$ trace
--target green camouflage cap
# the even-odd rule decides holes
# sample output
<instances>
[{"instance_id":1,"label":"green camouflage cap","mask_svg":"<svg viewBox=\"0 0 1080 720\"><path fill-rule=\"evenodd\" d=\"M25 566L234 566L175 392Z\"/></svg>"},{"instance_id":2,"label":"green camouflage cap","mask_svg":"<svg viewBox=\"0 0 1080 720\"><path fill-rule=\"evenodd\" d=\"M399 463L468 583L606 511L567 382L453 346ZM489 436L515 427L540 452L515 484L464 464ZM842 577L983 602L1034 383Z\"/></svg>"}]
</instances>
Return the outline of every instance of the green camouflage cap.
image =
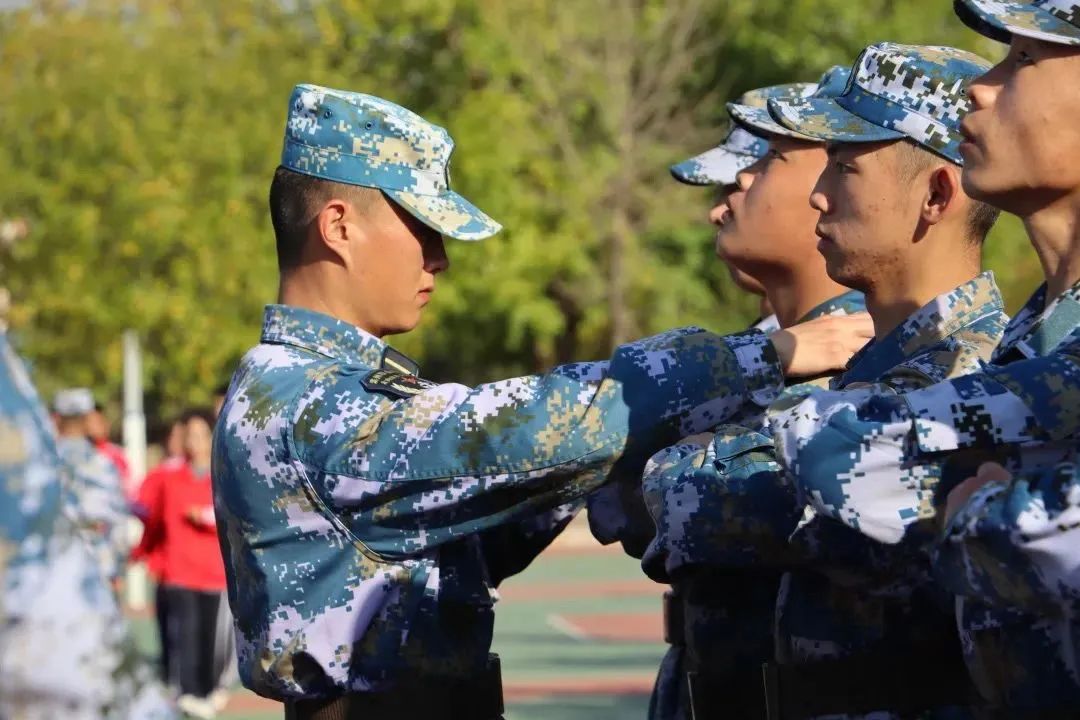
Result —
<instances>
[{"instance_id":1,"label":"green camouflage cap","mask_svg":"<svg viewBox=\"0 0 1080 720\"><path fill-rule=\"evenodd\" d=\"M301 83L294 88L290 101L281 164L289 170L337 182L379 189L423 223L444 235L463 240L478 240L494 235L502 227L459 194L451 190L448 165L455 144L447 131L403 107L378 97Z\"/></svg>"}]
</instances>

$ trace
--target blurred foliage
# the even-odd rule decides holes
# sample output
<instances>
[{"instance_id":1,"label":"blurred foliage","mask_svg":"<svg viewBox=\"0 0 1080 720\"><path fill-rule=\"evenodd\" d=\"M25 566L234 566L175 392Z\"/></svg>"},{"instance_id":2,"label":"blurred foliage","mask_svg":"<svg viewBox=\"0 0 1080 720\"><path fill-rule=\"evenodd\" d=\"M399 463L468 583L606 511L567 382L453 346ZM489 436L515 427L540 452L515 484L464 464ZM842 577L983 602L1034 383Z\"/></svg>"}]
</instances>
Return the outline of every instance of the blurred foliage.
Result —
<instances>
[{"instance_id":1,"label":"blurred foliage","mask_svg":"<svg viewBox=\"0 0 1080 720\"><path fill-rule=\"evenodd\" d=\"M540 369L558 361L602 357L616 340L690 323L730 332L753 318L757 302L736 290L712 255L712 232L705 222L710 192L671 182L666 166L712 145L724 135L723 101L746 89L782 81L812 80L830 64L850 64L861 46L884 39L958 45L991 56L1001 51L964 29L942 0L712 0L582 0L572 3L543 0L290 0L92 0L80 3L44 0L26 9L0 13L0 134L0 217L26 217L32 231L0 260L0 282L12 292L11 326L45 393L64 385L89 384L115 408L121 376L120 332L135 327L144 341L148 408L159 416L207 399L258 335L261 307L276 295L276 268L265 197L278 156L287 98L293 83L309 82L376 93L408 106L450 129L459 146L453 162L454 186L506 225L504 233L482 244L450 244L453 263L420 329L395 343L419 359L430 377L471 382ZM1009 219L990 238L987 255L1014 309L1039 280L1039 269L1016 221Z\"/></svg>"}]
</instances>

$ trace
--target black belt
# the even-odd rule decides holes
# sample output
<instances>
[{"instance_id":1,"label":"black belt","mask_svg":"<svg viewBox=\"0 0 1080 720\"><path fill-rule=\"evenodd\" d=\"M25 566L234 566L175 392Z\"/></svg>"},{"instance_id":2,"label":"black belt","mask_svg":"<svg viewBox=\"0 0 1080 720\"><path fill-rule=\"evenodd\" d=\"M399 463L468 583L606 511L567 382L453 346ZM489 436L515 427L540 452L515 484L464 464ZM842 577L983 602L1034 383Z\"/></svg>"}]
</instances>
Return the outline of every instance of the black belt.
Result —
<instances>
[{"instance_id":1,"label":"black belt","mask_svg":"<svg viewBox=\"0 0 1080 720\"><path fill-rule=\"evenodd\" d=\"M762 667L768 720L794 720L832 714L856 714L877 711L889 711L901 716L914 715L937 708L972 706L975 695L960 653L943 656L938 653L896 652L892 653L874 652L837 659L787 665L769 663Z\"/></svg>"},{"instance_id":2,"label":"black belt","mask_svg":"<svg viewBox=\"0 0 1080 720\"><path fill-rule=\"evenodd\" d=\"M351 693L328 699L297 700L285 702L285 720L404 720L414 718L425 718L429 720L501 720L504 711L499 657L490 653L487 666L476 678L455 680L444 678L416 679L384 692Z\"/></svg>"}]
</instances>

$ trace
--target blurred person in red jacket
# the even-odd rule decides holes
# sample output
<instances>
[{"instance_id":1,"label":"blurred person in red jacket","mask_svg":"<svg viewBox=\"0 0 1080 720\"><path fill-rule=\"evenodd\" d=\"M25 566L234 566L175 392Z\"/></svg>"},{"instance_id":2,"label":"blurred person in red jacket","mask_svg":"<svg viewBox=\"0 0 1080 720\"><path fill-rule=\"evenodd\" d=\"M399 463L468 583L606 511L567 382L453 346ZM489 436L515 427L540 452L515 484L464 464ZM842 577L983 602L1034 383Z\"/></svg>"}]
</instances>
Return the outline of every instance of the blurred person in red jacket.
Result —
<instances>
[{"instance_id":1,"label":"blurred person in red jacket","mask_svg":"<svg viewBox=\"0 0 1080 720\"><path fill-rule=\"evenodd\" d=\"M183 444L183 459L164 462L151 488L144 488L147 533L161 534L156 541L160 547L160 603L164 606L165 636L168 681L179 693L178 706L187 714L200 718L210 718L223 708L228 695L220 685L232 653L232 625L225 596L225 572L217 537L210 480L211 435L214 414L206 408L186 411L180 421Z\"/></svg>"},{"instance_id":2,"label":"blurred person in red jacket","mask_svg":"<svg viewBox=\"0 0 1080 720\"><path fill-rule=\"evenodd\" d=\"M123 448L110 440L111 425L107 417L102 411L100 404L95 403L94 408L87 416L86 421L88 435L97 450L111 461L119 473L126 496L129 501L133 501L137 490L132 484L132 480L127 459Z\"/></svg>"},{"instance_id":3,"label":"blurred person in red jacket","mask_svg":"<svg viewBox=\"0 0 1080 720\"><path fill-rule=\"evenodd\" d=\"M160 668L162 682L169 682L170 647L167 628L168 603L163 583L165 556L164 545L165 535L162 506L164 485L170 476L185 467L187 463L185 452L185 424L180 418L169 425L168 433L164 440L165 455L161 462L148 472L139 489L138 496L133 504L134 514L143 522L143 532L139 543L131 553L132 562L145 562L148 572L155 584L154 604L161 651Z\"/></svg>"}]
</instances>

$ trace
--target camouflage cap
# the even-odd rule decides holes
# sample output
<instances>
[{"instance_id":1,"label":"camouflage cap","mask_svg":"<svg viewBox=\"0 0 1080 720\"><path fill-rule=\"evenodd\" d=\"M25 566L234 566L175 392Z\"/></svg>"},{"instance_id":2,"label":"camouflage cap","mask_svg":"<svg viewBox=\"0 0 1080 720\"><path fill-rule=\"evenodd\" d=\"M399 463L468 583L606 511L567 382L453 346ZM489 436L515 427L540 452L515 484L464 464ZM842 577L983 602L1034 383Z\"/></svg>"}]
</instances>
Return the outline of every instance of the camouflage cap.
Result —
<instances>
[{"instance_id":1,"label":"camouflage cap","mask_svg":"<svg viewBox=\"0 0 1080 720\"><path fill-rule=\"evenodd\" d=\"M53 400L53 409L56 414L62 417L75 417L89 414L94 410L95 406L94 398L91 390L87 388L71 388L58 391Z\"/></svg>"},{"instance_id":2,"label":"camouflage cap","mask_svg":"<svg viewBox=\"0 0 1080 720\"><path fill-rule=\"evenodd\" d=\"M729 113L734 120L749 131L760 134L784 136L802 140L814 140L816 139L780 125L771 116L767 108L768 103L781 98L770 98L765 106L757 107L730 102L727 107ZM808 86L813 90L801 96L788 96L792 98L833 98L840 94L847 84L849 71L847 67L835 66L825 72L817 84Z\"/></svg>"},{"instance_id":3,"label":"camouflage cap","mask_svg":"<svg viewBox=\"0 0 1080 720\"><path fill-rule=\"evenodd\" d=\"M1013 34L1051 43L1075 46L1080 45L1080 3L1076 0L1035 0L1031 2L1007 2L1000 0L954 0L954 9L963 22L976 31L993 39L1009 43Z\"/></svg>"},{"instance_id":4,"label":"camouflage cap","mask_svg":"<svg viewBox=\"0 0 1080 720\"><path fill-rule=\"evenodd\" d=\"M919 46L879 43L865 49L854 64L847 88L838 97L771 101L768 110L784 127L820 140L850 143L889 141L907 137L956 164L963 164L958 148L963 139L958 127L971 106L966 93L968 82L986 72L991 64L979 56L949 47Z\"/></svg>"},{"instance_id":5,"label":"camouflage cap","mask_svg":"<svg viewBox=\"0 0 1080 720\"><path fill-rule=\"evenodd\" d=\"M379 189L423 223L445 235L462 240L479 240L493 235L501 229L500 225L450 188L448 165L454 143L448 132L405 108L378 97L301 83L294 88L290 100L281 165L290 170L336 182Z\"/></svg>"},{"instance_id":6,"label":"camouflage cap","mask_svg":"<svg viewBox=\"0 0 1080 720\"><path fill-rule=\"evenodd\" d=\"M768 153L768 141L738 126L733 126L720 146L670 167L671 173L676 180L691 185L731 185L735 183L737 174ZM769 99L776 97L800 97L808 95L816 89L816 83L789 83L751 90L738 98L737 103L748 107L765 108Z\"/></svg>"}]
</instances>

